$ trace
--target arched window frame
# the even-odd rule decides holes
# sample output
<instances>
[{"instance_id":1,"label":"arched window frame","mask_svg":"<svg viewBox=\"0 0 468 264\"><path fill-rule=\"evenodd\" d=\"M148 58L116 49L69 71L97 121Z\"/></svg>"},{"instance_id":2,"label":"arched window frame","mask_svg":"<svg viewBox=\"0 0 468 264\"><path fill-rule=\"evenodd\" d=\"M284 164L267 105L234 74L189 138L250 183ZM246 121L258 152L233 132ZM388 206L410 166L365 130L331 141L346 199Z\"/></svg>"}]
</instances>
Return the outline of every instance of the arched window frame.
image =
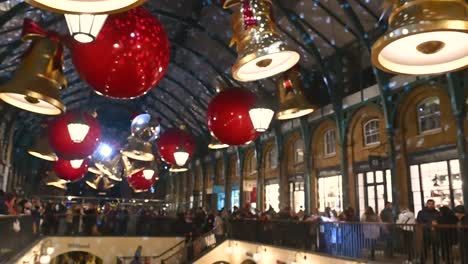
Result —
<instances>
[{"instance_id":1,"label":"arched window frame","mask_svg":"<svg viewBox=\"0 0 468 264\"><path fill-rule=\"evenodd\" d=\"M416 109L418 122L418 128L420 134L430 133L438 131L441 129L441 119L440 102L440 98L433 96L435 97L429 97L423 100L418 104ZM431 102L437 105L436 109L429 109L430 112L425 113L424 108L428 106ZM433 125L426 128L427 123L432 120Z\"/></svg>"},{"instance_id":2,"label":"arched window frame","mask_svg":"<svg viewBox=\"0 0 468 264\"><path fill-rule=\"evenodd\" d=\"M324 139L324 152L325 156L332 156L336 155L336 130L333 128L325 131L323 135Z\"/></svg>"},{"instance_id":3,"label":"arched window frame","mask_svg":"<svg viewBox=\"0 0 468 264\"><path fill-rule=\"evenodd\" d=\"M304 142L302 139L298 139L294 142L293 146L294 154L294 164L299 164L304 162Z\"/></svg>"},{"instance_id":4,"label":"arched window frame","mask_svg":"<svg viewBox=\"0 0 468 264\"><path fill-rule=\"evenodd\" d=\"M365 146L373 146L380 145L380 120L377 118L373 118L375 119L371 119L364 123L363 127L364 143Z\"/></svg>"}]
</instances>

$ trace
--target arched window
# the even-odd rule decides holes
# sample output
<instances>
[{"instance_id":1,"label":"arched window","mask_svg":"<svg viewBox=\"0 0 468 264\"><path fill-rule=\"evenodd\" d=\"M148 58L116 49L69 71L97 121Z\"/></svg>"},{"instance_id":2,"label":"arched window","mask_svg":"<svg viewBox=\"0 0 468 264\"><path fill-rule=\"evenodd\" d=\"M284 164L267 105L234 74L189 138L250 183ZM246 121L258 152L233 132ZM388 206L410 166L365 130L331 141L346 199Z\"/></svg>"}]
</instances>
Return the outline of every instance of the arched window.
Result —
<instances>
[{"instance_id":1,"label":"arched window","mask_svg":"<svg viewBox=\"0 0 468 264\"><path fill-rule=\"evenodd\" d=\"M324 132L324 151L325 155L329 156L337 154L336 153L336 134L335 129L330 129Z\"/></svg>"},{"instance_id":2,"label":"arched window","mask_svg":"<svg viewBox=\"0 0 468 264\"><path fill-rule=\"evenodd\" d=\"M377 119L372 119L368 121L363 125L364 142L365 146L377 145L380 144L380 139L379 120Z\"/></svg>"},{"instance_id":3,"label":"arched window","mask_svg":"<svg viewBox=\"0 0 468 264\"><path fill-rule=\"evenodd\" d=\"M257 172L257 162L255 154L252 154L249 159L248 161L247 170L248 168L248 173L249 175L254 174Z\"/></svg>"},{"instance_id":4,"label":"arched window","mask_svg":"<svg viewBox=\"0 0 468 264\"><path fill-rule=\"evenodd\" d=\"M304 141L301 139L299 139L295 141L293 146L294 152L294 162L295 164L302 163L304 160Z\"/></svg>"},{"instance_id":5,"label":"arched window","mask_svg":"<svg viewBox=\"0 0 468 264\"><path fill-rule=\"evenodd\" d=\"M440 101L438 97L431 97L424 100L417 105L417 114L418 118L419 132L422 133L433 131L441 128L440 115Z\"/></svg>"},{"instance_id":6,"label":"arched window","mask_svg":"<svg viewBox=\"0 0 468 264\"><path fill-rule=\"evenodd\" d=\"M269 168L277 168L278 162L277 152L276 147L274 147L269 151L268 156Z\"/></svg>"}]
</instances>

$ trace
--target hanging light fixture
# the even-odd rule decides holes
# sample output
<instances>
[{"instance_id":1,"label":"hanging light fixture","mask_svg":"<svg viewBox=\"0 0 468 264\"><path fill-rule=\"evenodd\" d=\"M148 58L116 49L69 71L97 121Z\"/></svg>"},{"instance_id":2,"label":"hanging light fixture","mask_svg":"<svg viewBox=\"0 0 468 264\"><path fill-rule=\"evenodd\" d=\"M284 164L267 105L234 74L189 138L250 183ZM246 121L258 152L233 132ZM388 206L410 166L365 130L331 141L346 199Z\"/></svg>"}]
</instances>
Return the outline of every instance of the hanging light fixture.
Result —
<instances>
[{"instance_id":1,"label":"hanging light fixture","mask_svg":"<svg viewBox=\"0 0 468 264\"><path fill-rule=\"evenodd\" d=\"M292 67L299 61L300 57L299 53L290 49L277 32L276 26L272 18L272 7L271 0L228 0L224 2L224 8L237 7L232 16L231 21L233 32L233 37L231 41L231 46L237 43L237 48L238 58L232 68L233 76L236 80L243 81L252 81L267 78L285 71Z\"/></svg>"},{"instance_id":2,"label":"hanging light fixture","mask_svg":"<svg viewBox=\"0 0 468 264\"><path fill-rule=\"evenodd\" d=\"M68 131L71 139L74 143L79 143L83 142L88 133L90 129L89 125L84 118L83 114L81 112L77 113L76 113L75 117L72 122L70 122L67 126Z\"/></svg>"},{"instance_id":3,"label":"hanging light fixture","mask_svg":"<svg viewBox=\"0 0 468 264\"><path fill-rule=\"evenodd\" d=\"M84 43L89 43L94 41L102 28L107 18L107 14L102 15L84 14L65 14L65 17L70 34L76 41Z\"/></svg>"},{"instance_id":4,"label":"hanging light fixture","mask_svg":"<svg viewBox=\"0 0 468 264\"><path fill-rule=\"evenodd\" d=\"M188 168L176 165L177 164L171 165L171 168L168 170L171 172L177 173L184 172L188 171Z\"/></svg>"},{"instance_id":5,"label":"hanging light fixture","mask_svg":"<svg viewBox=\"0 0 468 264\"><path fill-rule=\"evenodd\" d=\"M39 26L29 19L25 19L23 27L23 40L32 40L31 46L24 54L22 61L11 80L0 88L0 99L9 104L28 111L46 115L61 115L65 110L65 106L61 100L59 95L59 91L67 86L67 82L63 73L63 47L57 38L52 38L50 35L56 34L43 31Z\"/></svg>"},{"instance_id":6,"label":"hanging light fixture","mask_svg":"<svg viewBox=\"0 0 468 264\"><path fill-rule=\"evenodd\" d=\"M57 156L52 149L49 143L47 135L40 135L42 136L38 137L35 143L28 151L29 154L38 158L49 161L55 161L59 158Z\"/></svg>"},{"instance_id":7,"label":"hanging light fixture","mask_svg":"<svg viewBox=\"0 0 468 264\"><path fill-rule=\"evenodd\" d=\"M51 171L50 170L47 174L47 175L43 180L43 181L46 185L47 186L52 186L61 189L66 189L66 187L67 181L63 179L60 179L55 172Z\"/></svg>"},{"instance_id":8,"label":"hanging light fixture","mask_svg":"<svg viewBox=\"0 0 468 264\"><path fill-rule=\"evenodd\" d=\"M150 143L148 142L143 141L131 135L128 139L128 144L121 150L121 154L126 156L130 158L142 161L150 161L154 160L154 156L152 152L152 147Z\"/></svg>"},{"instance_id":9,"label":"hanging light fixture","mask_svg":"<svg viewBox=\"0 0 468 264\"><path fill-rule=\"evenodd\" d=\"M211 149L215 150L227 148L230 146L227 144L225 144L221 142L211 133L212 135L210 143L208 144L208 148Z\"/></svg>"},{"instance_id":10,"label":"hanging light fixture","mask_svg":"<svg viewBox=\"0 0 468 264\"><path fill-rule=\"evenodd\" d=\"M83 159L78 159L74 160L70 160L71 167L75 169L77 169L81 167L84 161Z\"/></svg>"},{"instance_id":11,"label":"hanging light fixture","mask_svg":"<svg viewBox=\"0 0 468 264\"><path fill-rule=\"evenodd\" d=\"M254 129L258 132L265 132L269 127L271 122L274 115L274 112L264 100L260 98L257 98L257 100L253 107L249 110L249 115L253 125Z\"/></svg>"},{"instance_id":12,"label":"hanging light fixture","mask_svg":"<svg viewBox=\"0 0 468 264\"><path fill-rule=\"evenodd\" d=\"M189 154L185 149L183 145L179 145L176 149L173 155L177 165L179 166L183 166L187 161L189 157Z\"/></svg>"},{"instance_id":13,"label":"hanging light fixture","mask_svg":"<svg viewBox=\"0 0 468 264\"><path fill-rule=\"evenodd\" d=\"M459 70L468 66L468 11L468 3L463 0L412 0L398 1L394 0L394 9L389 18L389 31L375 42L372 47L372 63L377 67L387 72L416 75L435 74Z\"/></svg>"},{"instance_id":14,"label":"hanging light fixture","mask_svg":"<svg viewBox=\"0 0 468 264\"><path fill-rule=\"evenodd\" d=\"M277 83L279 99L279 109L275 117L280 120L284 120L296 118L312 113L316 108L310 104L304 96L303 91L302 83L300 74L299 69L296 67L286 72L278 79Z\"/></svg>"},{"instance_id":15,"label":"hanging light fixture","mask_svg":"<svg viewBox=\"0 0 468 264\"><path fill-rule=\"evenodd\" d=\"M58 1L42 0L25 0L30 4L39 8L52 12L61 13L65 15L66 20L70 33L74 39L80 42L87 43L94 41L105 22L108 14L117 13L132 9L142 4L145 0L101 0L97 1L81 0L62 0Z\"/></svg>"}]
</instances>

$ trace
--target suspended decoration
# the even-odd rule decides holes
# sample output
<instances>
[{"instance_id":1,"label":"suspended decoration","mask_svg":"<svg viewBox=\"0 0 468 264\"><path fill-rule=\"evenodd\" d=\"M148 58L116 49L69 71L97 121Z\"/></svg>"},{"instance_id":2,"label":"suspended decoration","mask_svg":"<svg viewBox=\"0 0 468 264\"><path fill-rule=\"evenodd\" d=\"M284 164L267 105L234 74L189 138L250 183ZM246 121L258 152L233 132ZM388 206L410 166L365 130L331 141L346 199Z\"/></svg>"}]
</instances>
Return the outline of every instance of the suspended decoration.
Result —
<instances>
[{"instance_id":1,"label":"suspended decoration","mask_svg":"<svg viewBox=\"0 0 468 264\"><path fill-rule=\"evenodd\" d=\"M188 168L176 165L177 164L175 164L171 166L169 170L169 172L178 173L184 172L188 171Z\"/></svg>"},{"instance_id":2,"label":"suspended decoration","mask_svg":"<svg viewBox=\"0 0 468 264\"><path fill-rule=\"evenodd\" d=\"M167 163L171 164L175 164L177 163L176 159L174 155L176 152L178 147L183 147L188 155L187 160L193 155L195 148L195 142L191 135L185 129L171 128L162 133L157 143L157 148L162 160Z\"/></svg>"},{"instance_id":3,"label":"suspended decoration","mask_svg":"<svg viewBox=\"0 0 468 264\"><path fill-rule=\"evenodd\" d=\"M271 108L267 102L260 98L257 98L257 100L254 105L249 111L249 115L253 125L254 129L258 132L263 132L267 131L274 115L274 111Z\"/></svg>"},{"instance_id":4,"label":"suspended decoration","mask_svg":"<svg viewBox=\"0 0 468 264\"><path fill-rule=\"evenodd\" d=\"M215 150L227 148L229 147L229 145L222 143L211 133L212 135L210 143L208 144L208 148L211 149Z\"/></svg>"},{"instance_id":5,"label":"suspended decoration","mask_svg":"<svg viewBox=\"0 0 468 264\"><path fill-rule=\"evenodd\" d=\"M95 162L96 167L101 173L105 175L110 179L114 181L122 181L121 174L122 174L122 170L120 164L121 155L115 155L112 159L109 155L109 157Z\"/></svg>"},{"instance_id":6,"label":"suspended decoration","mask_svg":"<svg viewBox=\"0 0 468 264\"><path fill-rule=\"evenodd\" d=\"M49 140L52 147L60 158L69 159L80 159L91 155L99 145L101 134L101 129L97 120L88 113L80 112L69 112L52 121L49 128ZM86 126L90 128L85 128Z\"/></svg>"},{"instance_id":7,"label":"suspended decoration","mask_svg":"<svg viewBox=\"0 0 468 264\"><path fill-rule=\"evenodd\" d=\"M152 176L153 177L148 177L148 174L145 176L144 170L141 170L137 172L128 176L127 179L129 186L136 192L145 192L149 190L153 186L156 181L156 176L154 172Z\"/></svg>"},{"instance_id":8,"label":"suspended decoration","mask_svg":"<svg viewBox=\"0 0 468 264\"><path fill-rule=\"evenodd\" d=\"M51 161L55 161L59 158L57 156L51 147L49 141L47 134L45 133L41 133L32 146L28 149L28 153L31 155L44 160ZM45 132L47 128L43 128Z\"/></svg>"},{"instance_id":9,"label":"suspended decoration","mask_svg":"<svg viewBox=\"0 0 468 264\"><path fill-rule=\"evenodd\" d=\"M115 185L111 180L106 177L102 175L96 175L92 180L88 180L87 179L86 184L93 189L98 190L108 190L114 187Z\"/></svg>"},{"instance_id":10,"label":"suspended decoration","mask_svg":"<svg viewBox=\"0 0 468 264\"><path fill-rule=\"evenodd\" d=\"M372 47L372 63L377 67L387 72L405 74L419 75L436 74L455 71L468 66L468 18L468 3L463 0L407 0L403 1L394 1L394 9L389 18L389 31L377 40Z\"/></svg>"},{"instance_id":11,"label":"suspended decoration","mask_svg":"<svg viewBox=\"0 0 468 264\"><path fill-rule=\"evenodd\" d=\"M177 165L180 166L184 166L187 161L189 157L189 154L185 149L183 145L178 145L174 153L174 160L175 160Z\"/></svg>"},{"instance_id":12,"label":"suspended decoration","mask_svg":"<svg viewBox=\"0 0 468 264\"><path fill-rule=\"evenodd\" d=\"M135 137L131 135L128 139L128 144L121 150L121 154L126 156L130 158L142 161L150 161L154 160L154 157L151 144Z\"/></svg>"},{"instance_id":13,"label":"suspended decoration","mask_svg":"<svg viewBox=\"0 0 468 264\"><path fill-rule=\"evenodd\" d=\"M131 127L131 131L134 136L144 141L148 141L150 142L155 140L159 137L161 130L160 119L154 118L148 113L144 113L139 115L138 115L132 120Z\"/></svg>"},{"instance_id":14,"label":"suspended decoration","mask_svg":"<svg viewBox=\"0 0 468 264\"><path fill-rule=\"evenodd\" d=\"M143 162L136 160L132 160L125 156L122 156L122 160L124 171L124 175L127 177L145 169Z\"/></svg>"},{"instance_id":15,"label":"suspended decoration","mask_svg":"<svg viewBox=\"0 0 468 264\"><path fill-rule=\"evenodd\" d=\"M4 85L0 87L0 99L9 104L28 111L46 115L57 115L62 114L65 110L65 106L59 96L59 91L67 87L67 82L63 72L63 47L56 32L46 32L30 19L24 19L22 36L23 40L32 40L31 44L28 50L24 53L22 61L11 80Z\"/></svg>"},{"instance_id":16,"label":"suspended decoration","mask_svg":"<svg viewBox=\"0 0 468 264\"><path fill-rule=\"evenodd\" d=\"M74 39L80 42L87 43L94 41L105 22L108 14L122 12L133 8L142 4L145 0L101 0L97 1L81 0L62 0L58 1L42 0L25 0L30 4L39 8L41 8L51 12L64 13L70 33Z\"/></svg>"},{"instance_id":17,"label":"suspended decoration","mask_svg":"<svg viewBox=\"0 0 468 264\"><path fill-rule=\"evenodd\" d=\"M89 166L88 168L88 172L98 175L102 173L96 166Z\"/></svg>"},{"instance_id":18,"label":"suspended decoration","mask_svg":"<svg viewBox=\"0 0 468 264\"><path fill-rule=\"evenodd\" d=\"M136 8L126 12L110 15L97 38L94 42L86 44L75 42L71 42L70 47L72 60L79 74L98 94L113 98L126 99L135 98L144 94L157 85L164 75L168 67L170 54L170 50L168 38L162 26L156 18L143 8ZM98 57L100 62L95 62Z\"/></svg>"},{"instance_id":19,"label":"suspended decoration","mask_svg":"<svg viewBox=\"0 0 468 264\"><path fill-rule=\"evenodd\" d=\"M46 185L47 186L52 186L61 189L65 189L67 188L66 183L67 185L67 181L63 179L60 179L55 172L51 171L50 171L46 173L48 174L47 175L43 180L43 181Z\"/></svg>"},{"instance_id":20,"label":"suspended decoration","mask_svg":"<svg viewBox=\"0 0 468 264\"><path fill-rule=\"evenodd\" d=\"M242 88L233 88L222 91L212 99L208 106L207 113L207 120L209 129L220 142L230 145L241 145L246 144L256 139L259 134L255 129L250 118L249 111L254 105L256 101L256 98L254 94Z\"/></svg>"},{"instance_id":21,"label":"suspended decoration","mask_svg":"<svg viewBox=\"0 0 468 264\"><path fill-rule=\"evenodd\" d=\"M53 168L55 172L61 179L72 182L77 181L83 178L87 172L88 170L88 162L85 160L68 160L59 158L55 163L54 162ZM81 166L75 166L79 164Z\"/></svg>"},{"instance_id":22,"label":"suspended decoration","mask_svg":"<svg viewBox=\"0 0 468 264\"><path fill-rule=\"evenodd\" d=\"M309 103L305 97L303 93L303 88L302 84L301 75L298 68L296 67L284 73L277 81L278 92L279 102L279 109L275 117L280 120L284 120L298 118L309 114L313 112L316 108Z\"/></svg>"},{"instance_id":23,"label":"suspended decoration","mask_svg":"<svg viewBox=\"0 0 468 264\"><path fill-rule=\"evenodd\" d=\"M289 48L278 32L272 16L272 5L271 0L228 0L224 2L224 8L236 7L231 19L233 33L233 37L231 41L231 46L235 44L237 45L238 58L232 68L233 77L237 80L242 81L253 81L270 77L285 71L294 66L299 61L300 57L299 53Z\"/></svg>"}]
</instances>

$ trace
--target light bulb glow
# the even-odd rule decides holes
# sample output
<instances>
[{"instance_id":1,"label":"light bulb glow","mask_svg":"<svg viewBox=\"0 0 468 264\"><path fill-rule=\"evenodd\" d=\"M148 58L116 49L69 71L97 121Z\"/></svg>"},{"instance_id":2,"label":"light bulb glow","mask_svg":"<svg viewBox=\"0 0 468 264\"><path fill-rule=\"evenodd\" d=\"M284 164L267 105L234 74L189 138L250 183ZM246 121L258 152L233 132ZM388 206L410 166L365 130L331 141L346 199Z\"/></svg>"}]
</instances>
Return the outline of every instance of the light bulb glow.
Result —
<instances>
[{"instance_id":1,"label":"light bulb glow","mask_svg":"<svg viewBox=\"0 0 468 264\"><path fill-rule=\"evenodd\" d=\"M83 142L88 133L90 129L89 125L80 123L71 123L67 125L68 130L71 140L75 143L79 143Z\"/></svg>"},{"instance_id":2,"label":"light bulb glow","mask_svg":"<svg viewBox=\"0 0 468 264\"><path fill-rule=\"evenodd\" d=\"M253 255L253 259L256 263L257 262L261 260L261 254L259 253L254 253Z\"/></svg>"},{"instance_id":3,"label":"light bulb glow","mask_svg":"<svg viewBox=\"0 0 468 264\"><path fill-rule=\"evenodd\" d=\"M51 260L51 259L50 255L42 255L39 260L39 263L42 264L49 264Z\"/></svg>"},{"instance_id":4,"label":"light bulb glow","mask_svg":"<svg viewBox=\"0 0 468 264\"><path fill-rule=\"evenodd\" d=\"M78 159L80 160L71 160L70 163L72 168L77 169L81 167L84 161L83 159Z\"/></svg>"},{"instance_id":5,"label":"light bulb glow","mask_svg":"<svg viewBox=\"0 0 468 264\"><path fill-rule=\"evenodd\" d=\"M113 151L112 147L111 147L107 144L103 143L102 142L98 148L98 151L101 156L101 157L105 158L110 156L111 155Z\"/></svg>"},{"instance_id":6,"label":"light bulb glow","mask_svg":"<svg viewBox=\"0 0 468 264\"><path fill-rule=\"evenodd\" d=\"M48 255L52 255L54 253L55 249L54 247L50 246L51 247L47 247L46 251Z\"/></svg>"},{"instance_id":7,"label":"light bulb glow","mask_svg":"<svg viewBox=\"0 0 468 264\"><path fill-rule=\"evenodd\" d=\"M145 179L147 180L151 180L154 175L155 171L152 169L145 169L144 171L143 169L143 174Z\"/></svg>"},{"instance_id":8,"label":"light bulb glow","mask_svg":"<svg viewBox=\"0 0 468 264\"><path fill-rule=\"evenodd\" d=\"M182 149L177 149L179 150L175 151L173 155L177 165L179 166L183 166L187 161L189 157L189 153Z\"/></svg>"},{"instance_id":9,"label":"light bulb glow","mask_svg":"<svg viewBox=\"0 0 468 264\"><path fill-rule=\"evenodd\" d=\"M270 109L266 108L259 107L257 108L253 108L249 110L249 115L252 122L253 126L257 132L264 132L268 129L274 115L274 111Z\"/></svg>"}]
</instances>

